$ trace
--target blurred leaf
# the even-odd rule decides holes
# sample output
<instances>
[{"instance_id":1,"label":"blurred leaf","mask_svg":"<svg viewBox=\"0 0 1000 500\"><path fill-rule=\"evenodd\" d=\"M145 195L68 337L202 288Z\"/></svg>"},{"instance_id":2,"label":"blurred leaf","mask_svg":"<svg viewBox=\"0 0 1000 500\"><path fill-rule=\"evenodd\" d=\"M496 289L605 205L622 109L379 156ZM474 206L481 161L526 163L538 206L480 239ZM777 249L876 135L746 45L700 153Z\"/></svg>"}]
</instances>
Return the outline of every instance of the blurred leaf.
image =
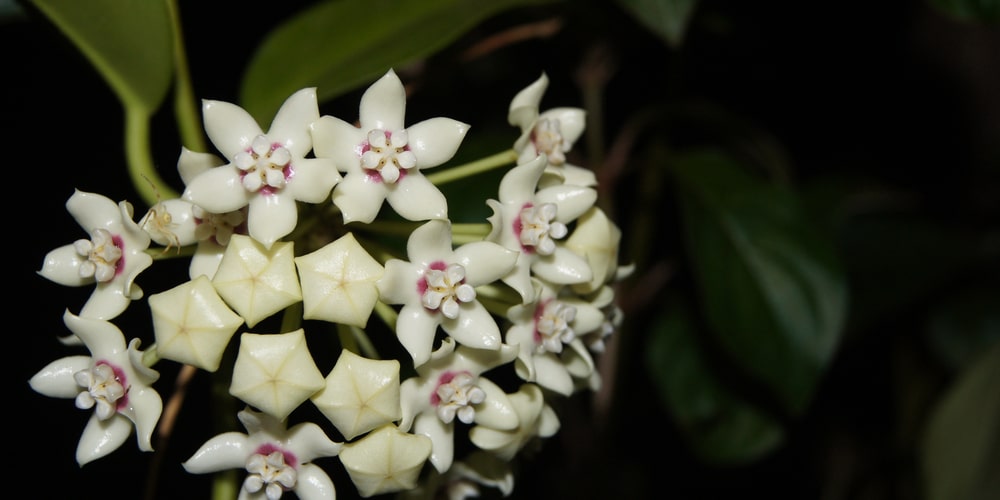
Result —
<instances>
[{"instance_id":1,"label":"blurred leaf","mask_svg":"<svg viewBox=\"0 0 1000 500\"><path fill-rule=\"evenodd\" d=\"M1000 20L1000 0L929 0L930 4L957 19L964 21L979 21L994 22Z\"/></svg>"},{"instance_id":2,"label":"blurred leaf","mask_svg":"<svg viewBox=\"0 0 1000 500\"><path fill-rule=\"evenodd\" d=\"M646 365L652 379L658 386L661 400L679 426L695 453L709 464L731 465L751 462L773 450L784 441L784 431L778 422L723 385L713 372L697 338L702 334L693 323L686 304L682 304L677 297L668 300L653 324L651 340L646 349Z\"/></svg>"},{"instance_id":3,"label":"blurred leaf","mask_svg":"<svg viewBox=\"0 0 1000 500\"><path fill-rule=\"evenodd\" d=\"M690 20L698 0L619 0L619 4L632 14L640 23L653 32L666 40L671 47L676 48L682 44Z\"/></svg>"},{"instance_id":4,"label":"blurred leaf","mask_svg":"<svg viewBox=\"0 0 1000 500\"><path fill-rule=\"evenodd\" d=\"M125 106L135 110L143 110L149 116L159 107L171 85L173 68L172 37L170 17L165 0L31 0L82 52L103 77Z\"/></svg>"},{"instance_id":5,"label":"blurred leaf","mask_svg":"<svg viewBox=\"0 0 1000 500\"><path fill-rule=\"evenodd\" d=\"M931 414L924 437L921 455L927 500L982 500L995 499L1000 487L1000 477L997 467L1000 462L1000 373L1000 341L995 343L962 373Z\"/></svg>"},{"instance_id":6,"label":"blurred leaf","mask_svg":"<svg viewBox=\"0 0 1000 500\"><path fill-rule=\"evenodd\" d=\"M970 361L991 345L1000 341L1000 289L996 285L997 275L986 280L988 284L979 288L961 290L948 296L931 310L927 323L927 337L931 353L953 370L958 370L968 365Z\"/></svg>"},{"instance_id":7,"label":"blurred leaf","mask_svg":"<svg viewBox=\"0 0 1000 500\"><path fill-rule=\"evenodd\" d=\"M729 158L716 151L693 152L678 159L674 171L677 178L685 239L708 325L723 347L737 363L771 390L791 414L800 414L810 401L817 383L838 345L846 315L847 297L844 275L831 243L808 218L794 192L751 177Z\"/></svg>"},{"instance_id":8,"label":"blurred leaf","mask_svg":"<svg viewBox=\"0 0 1000 500\"><path fill-rule=\"evenodd\" d=\"M548 3L555 0L497 0L486 2L463 0L341 0L323 2L304 10L270 33L253 56L242 81L241 100L243 107L259 120L265 117L269 120L288 96L301 88L316 87L319 100L323 102L376 80L391 68L401 66L437 52L483 21L504 10L519 6Z\"/></svg>"},{"instance_id":9,"label":"blurred leaf","mask_svg":"<svg viewBox=\"0 0 1000 500\"><path fill-rule=\"evenodd\" d=\"M948 221L937 221L923 214L881 211L851 216L845 221L842 236L844 257L852 285L852 313L849 326L852 331L863 331L880 321L916 306L953 282L956 276L977 275L1000 261L1000 251L995 243L1000 235L997 231L974 226L963 227Z\"/></svg>"}]
</instances>

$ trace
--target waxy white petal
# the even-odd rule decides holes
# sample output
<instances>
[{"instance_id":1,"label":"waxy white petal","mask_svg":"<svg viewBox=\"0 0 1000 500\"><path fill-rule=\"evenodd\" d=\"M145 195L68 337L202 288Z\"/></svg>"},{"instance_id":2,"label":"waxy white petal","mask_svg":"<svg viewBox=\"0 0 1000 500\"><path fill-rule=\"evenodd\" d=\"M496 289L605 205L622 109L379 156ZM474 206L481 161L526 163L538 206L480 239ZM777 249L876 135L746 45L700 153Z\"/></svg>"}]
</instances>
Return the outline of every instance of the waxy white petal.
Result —
<instances>
[{"instance_id":1,"label":"waxy white petal","mask_svg":"<svg viewBox=\"0 0 1000 500\"><path fill-rule=\"evenodd\" d=\"M394 130L399 130L404 128L406 100L405 88L393 69L389 69L387 73L369 87L362 96L359 108L359 120L362 129L366 131L373 129Z\"/></svg>"},{"instance_id":2,"label":"waxy white petal","mask_svg":"<svg viewBox=\"0 0 1000 500\"><path fill-rule=\"evenodd\" d=\"M454 156L468 131L471 125L450 118L438 117L422 121L407 128L409 148L416 156L420 170L438 166L448 161Z\"/></svg>"},{"instance_id":3,"label":"waxy white petal","mask_svg":"<svg viewBox=\"0 0 1000 500\"><path fill-rule=\"evenodd\" d=\"M255 138L263 133L260 127L252 116L242 108L234 104L222 101L212 100L203 100L202 109L205 131L214 146L220 151L227 162L232 161L238 153L242 152L249 148ZM224 212L232 210L209 210L215 212Z\"/></svg>"},{"instance_id":4,"label":"waxy white petal","mask_svg":"<svg viewBox=\"0 0 1000 500\"><path fill-rule=\"evenodd\" d=\"M262 320L302 299L300 286L294 262L294 248L291 242L276 243L268 251L250 237L234 234L212 282L217 291L227 304L243 317L249 327L253 327Z\"/></svg>"},{"instance_id":5,"label":"waxy white petal","mask_svg":"<svg viewBox=\"0 0 1000 500\"><path fill-rule=\"evenodd\" d=\"M376 283L383 275L383 268L357 241L351 232L311 253L294 259L300 277L304 304L303 318L308 319L320 319L335 323L365 327L379 296Z\"/></svg>"},{"instance_id":6,"label":"waxy white petal","mask_svg":"<svg viewBox=\"0 0 1000 500\"><path fill-rule=\"evenodd\" d=\"M320 410L348 440L383 425L397 420L401 417L399 365L398 360L370 360L345 349L340 355L333 369L327 377L325 387L311 398L313 402Z\"/></svg>"},{"instance_id":7,"label":"waxy white petal","mask_svg":"<svg viewBox=\"0 0 1000 500\"><path fill-rule=\"evenodd\" d=\"M422 435L409 434L401 431L393 425L388 424L373 431L360 440L346 444L340 454L340 459L361 495L366 498L374 495L412 489L416 484L420 471L431 453L432 445L430 439Z\"/></svg>"}]
</instances>

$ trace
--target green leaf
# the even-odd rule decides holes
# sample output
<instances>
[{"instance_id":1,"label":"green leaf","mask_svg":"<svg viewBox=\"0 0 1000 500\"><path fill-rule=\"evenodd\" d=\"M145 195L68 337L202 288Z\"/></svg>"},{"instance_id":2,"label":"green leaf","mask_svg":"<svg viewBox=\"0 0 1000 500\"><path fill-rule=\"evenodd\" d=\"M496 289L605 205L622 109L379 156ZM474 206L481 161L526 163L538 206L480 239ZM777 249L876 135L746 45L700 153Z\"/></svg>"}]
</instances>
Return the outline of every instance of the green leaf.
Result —
<instances>
[{"instance_id":1,"label":"green leaf","mask_svg":"<svg viewBox=\"0 0 1000 500\"><path fill-rule=\"evenodd\" d=\"M791 415L800 414L811 400L816 386L839 342L846 316L847 295L844 274L831 241L811 223L794 192L750 176L728 157L714 151L693 152L678 159L673 172L677 178L683 226L683 232L707 323L725 351L751 375L768 387Z\"/></svg>"},{"instance_id":2,"label":"green leaf","mask_svg":"<svg viewBox=\"0 0 1000 500\"><path fill-rule=\"evenodd\" d=\"M1000 0L930 0L930 4L949 15L961 21L974 21L995 22L1000 20Z\"/></svg>"},{"instance_id":3,"label":"green leaf","mask_svg":"<svg viewBox=\"0 0 1000 500\"><path fill-rule=\"evenodd\" d=\"M31 0L34 4L75 44L98 71L126 107L151 115L162 103L171 85L173 70L172 36L170 16L165 0Z\"/></svg>"},{"instance_id":4,"label":"green leaf","mask_svg":"<svg viewBox=\"0 0 1000 500\"><path fill-rule=\"evenodd\" d=\"M732 465L749 463L772 451L784 441L785 433L779 422L741 397L722 383L713 371L698 339L704 332L698 330L686 305L677 297L668 300L653 324L650 341L646 348L646 366L653 381L658 387L661 400L680 428L691 449L705 462L722 465Z\"/></svg>"},{"instance_id":5,"label":"green leaf","mask_svg":"<svg viewBox=\"0 0 1000 500\"><path fill-rule=\"evenodd\" d=\"M1000 490L1000 476L997 472L997 466L1000 462L1000 373L1000 342L994 342L991 348L982 353L959 377L943 397L930 416L922 444L921 462L927 500L948 500L953 499L982 500L993 499Z\"/></svg>"},{"instance_id":6,"label":"green leaf","mask_svg":"<svg viewBox=\"0 0 1000 500\"><path fill-rule=\"evenodd\" d=\"M464 0L343 0L322 2L303 11L270 33L255 53L245 73L240 92L242 106L259 120L265 118L270 119L288 96L301 88L317 86L317 97L322 102L374 81L391 68L434 54L486 19L504 10L519 6L546 3L554 0L495 0L487 2Z\"/></svg>"},{"instance_id":7,"label":"green leaf","mask_svg":"<svg viewBox=\"0 0 1000 500\"><path fill-rule=\"evenodd\" d=\"M687 29L698 0L619 0L619 4L635 17L640 23L659 36L665 39L670 46L676 48L682 44Z\"/></svg>"}]
</instances>

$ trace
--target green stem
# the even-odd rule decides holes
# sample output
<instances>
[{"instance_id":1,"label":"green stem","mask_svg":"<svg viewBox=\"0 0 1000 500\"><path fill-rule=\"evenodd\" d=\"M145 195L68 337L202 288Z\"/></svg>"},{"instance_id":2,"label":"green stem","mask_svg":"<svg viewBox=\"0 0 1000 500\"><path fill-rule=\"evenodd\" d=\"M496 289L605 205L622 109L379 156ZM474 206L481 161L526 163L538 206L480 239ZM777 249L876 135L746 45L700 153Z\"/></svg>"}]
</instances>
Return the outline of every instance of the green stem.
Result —
<instances>
[{"instance_id":1,"label":"green stem","mask_svg":"<svg viewBox=\"0 0 1000 500\"><path fill-rule=\"evenodd\" d=\"M287 307L283 313L280 332L287 333L298 329L302 326L303 306L303 302L299 301Z\"/></svg>"},{"instance_id":2,"label":"green stem","mask_svg":"<svg viewBox=\"0 0 1000 500\"><path fill-rule=\"evenodd\" d=\"M377 301L374 308L374 311L379 317L391 330L395 331L395 329L398 317L398 313L388 305L380 301Z\"/></svg>"},{"instance_id":3,"label":"green stem","mask_svg":"<svg viewBox=\"0 0 1000 500\"><path fill-rule=\"evenodd\" d=\"M355 326L350 326L350 330L352 333L357 346L361 348L359 353L370 359L381 359L381 358L377 350L364 330Z\"/></svg>"},{"instance_id":4,"label":"green stem","mask_svg":"<svg viewBox=\"0 0 1000 500\"><path fill-rule=\"evenodd\" d=\"M187 148L194 151L205 152L207 148L200 124L199 109L194 94L186 53L182 28L176 0L167 0L167 6L173 28L173 46L175 78L174 85L174 111L182 143Z\"/></svg>"},{"instance_id":5,"label":"green stem","mask_svg":"<svg viewBox=\"0 0 1000 500\"><path fill-rule=\"evenodd\" d=\"M360 354L359 347L352 330L350 326L341 323L337 323L337 332L342 348L347 350L356 354Z\"/></svg>"},{"instance_id":6,"label":"green stem","mask_svg":"<svg viewBox=\"0 0 1000 500\"><path fill-rule=\"evenodd\" d=\"M142 107L126 104L125 127L125 145L128 170L132 184L147 206L152 206L162 199L178 198L179 194L172 189L160 176L156 170L152 158L150 146L150 113Z\"/></svg>"},{"instance_id":7,"label":"green stem","mask_svg":"<svg viewBox=\"0 0 1000 500\"><path fill-rule=\"evenodd\" d=\"M427 174L426 178L435 185L440 185L484 172L503 166L516 163L518 157L518 153L512 149L475 161L471 162L438 172Z\"/></svg>"}]
</instances>

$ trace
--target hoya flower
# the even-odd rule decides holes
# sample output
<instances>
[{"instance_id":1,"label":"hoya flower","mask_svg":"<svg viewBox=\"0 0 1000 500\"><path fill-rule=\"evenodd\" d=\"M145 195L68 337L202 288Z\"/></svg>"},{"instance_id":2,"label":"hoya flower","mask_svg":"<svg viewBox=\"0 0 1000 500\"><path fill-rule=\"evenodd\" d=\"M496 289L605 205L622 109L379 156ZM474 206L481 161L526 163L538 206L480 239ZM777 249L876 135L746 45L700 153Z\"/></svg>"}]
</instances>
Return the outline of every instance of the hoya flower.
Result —
<instances>
[{"instance_id":1,"label":"hoya flower","mask_svg":"<svg viewBox=\"0 0 1000 500\"><path fill-rule=\"evenodd\" d=\"M249 113L234 104L208 100L203 103L204 122L207 135L229 163L207 170L188 182L182 198L212 214L225 214L248 206L248 234L268 248L277 240L289 234L296 225L298 218L297 201L317 204L326 200L340 175L331 159L305 157L313 149L308 125L319 118L315 88L306 88L296 92L285 101L276 115L268 132L264 133Z\"/></svg>"},{"instance_id":2,"label":"hoya flower","mask_svg":"<svg viewBox=\"0 0 1000 500\"><path fill-rule=\"evenodd\" d=\"M325 380L308 350L303 328L282 334L265 334L245 333L241 334L239 350L233 369L233 374L229 392L243 401L280 419L284 419L297 407L324 387Z\"/></svg>"},{"instance_id":3,"label":"hoya flower","mask_svg":"<svg viewBox=\"0 0 1000 500\"><path fill-rule=\"evenodd\" d=\"M241 235L233 235L212 281L220 296L238 313L244 318L249 327L253 327L264 319L303 299L294 261L294 244L290 242L282 242L267 248L250 237Z\"/></svg>"},{"instance_id":4,"label":"hoya flower","mask_svg":"<svg viewBox=\"0 0 1000 500\"><path fill-rule=\"evenodd\" d=\"M562 179L565 184L581 186L595 186L597 182L594 174L591 170L567 163L565 153L569 151L585 129L585 112L582 108L568 107L558 107L540 113L539 105L549 83L548 76L544 73L537 80L517 94L509 106L508 123L521 129L521 133L514 146L519 155L518 163L524 163L543 153L550 159L545 171Z\"/></svg>"},{"instance_id":5,"label":"hoya flower","mask_svg":"<svg viewBox=\"0 0 1000 500\"><path fill-rule=\"evenodd\" d=\"M496 488L504 498L513 493L514 479L510 464L490 452L478 450L471 453L461 461L456 461L446 472L442 473L432 470L425 481L419 486L404 493L400 498L407 500L462 500L481 497L480 485Z\"/></svg>"},{"instance_id":6,"label":"hoya flower","mask_svg":"<svg viewBox=\"0 0 1000 500\"><path fill-rule=\"evenodd\" d=\"M540 388L533 384L523 384L517 392L509 395L509 399L518 417L520 424L516 429L507 430L478 425L470 429L469 436L472 442L481 449L490 451L502 460L509 461L522 449L532 443L537 443L539 438L547 438L556 434L561 426L556 414L545 402L544 394Z\"/></svg>"},{"instance_id":7,"label":"hoya flower","mask_svg":"<svg viewBox=\"0 0 1000 500\"><path fill-rule=\"evenodd\" d=\"M425 436L412 434L402 431L393 424L385 424L357 441L345 444L339 457L361 496L366 498L379 494L409 490L415 486L419 475L431 451L431 441Z\"/></svg>"},{"instance_id":8,"label":"hoya flower","mask_svg":"<svg viewBox=\"0 0 1000 500\"><path fill-rule=\"evenodd\" d=\"M432 118L406 127L404 122L406 101L405 89L396 73L391 69L366 90L360 101L359 127L335 117L325 115L312 125L315 156L330 159L346 174L343 180L333 191L333 202L341 209L345 222L358 221L368 223L374 220L385 200L400 216L413 221L447 218L447 201L443 194L423 176L422 170L439 166L453 157L469 128L467 124L444 117Z\"/></svg>"},{"instance_id":9,"label":"hoya flower","mask_svg":"<svg viewBox=\"0 0 1000 500\"><path fill-rule=\"evenodd\" d=\"M494 214L489 218L492 228L486 239L521 254L514 267L502 280L521 295L523 304L533 301L532 275L536 275L554 284L569 284L589 282L593 276L590 266L583 258L563 246L561 239L568 234L567 225L593 206L597 196L594 188L559 184L535 190L546 165L546 156L540 155L528 162L514 167L502 178L498 192L499 200L486 200Z\"/></svg>"},{"instance_id":10,"label":"hoya flower","mask_svg":"<svg viewBox=\"0 0 1000 500\"><path fill-rule=\"evenodd\" d=\"M391 304L402 304L396 324L396 332L400 342L410 354L416 367L429 360L438 326L458 342L469 347L492 350L501 349L501 335L495 319L476 298L475 287L496 281L512 269L517 259L517 252L506 249L495 243L483 241L467 243L453 250L450 221L444 220L430 220L413 231L406 244L409 262L393 258L386 262L384 276L376 283L382 301Z\"/></svg>"},{"instance_id":11,"label":"hoya flower","mask_svg":"<svg viewBox=\"0 0 1000 500\"><path fill-rule=\"evenodd\" d=\"M335 486L330 478L322 468L312 462L318 458L336 456L341 452L343 445L330 440L319 426L310 422L300 423L288 429L283 421L266 413L245 409L238 413L238 417L248 433L228 432L212 437L182 465L188 473L200 474L232 469L245 469L247 474L239 494L239 500L263 499L272 500L280 499L285 492L292 492L301 500L331 500L336 498Z\"/></svg>"},{"instance_id":12,"label":"hoya flower","mask_svg":"<svg viewBox=\"0 0 1000 500\"><path fill-rule=\"evenodd\" d=\"M94 410L84 430L76 451L76 460L80 466L107 455L121 446L132 432L134 427L139 449L152 452L151 435L161 415L162 403L160 396L151 386L158 378L158 373L142 364L142 352L138 350L140 339L134 339L126 346L124 335L115 325L105 320L75 316L68 311L64 312L64 323L89 350L91 356L74 355L54 361L33 376L28 383L34 390L49 397L73 399L79 409Z\"/></svg>"},{"instance_id":13,"label":"hoya flower","mask_svg":"<svg viewBox=\"0 0 1000 500\"><path fill-rule=\"evenodd\" d=\"M400 398L400 364L398 360L374 360L365 358L345 349L341 353L334 367L326 379L325 387L311 397L312 401L323 414L329 419L347 440L386 424L396 421L401 418Z\"/></svg>"},{"instance_id":14,"label":"hoya flower","mask_svg":"<svg viewBox=\"0 0 1000 500\"><path fill-rule=\"evenodd\" d=\"M217 270L229 240L233 234L247 234L247 207L220 214L212 213L191 202L181 198L160 201L150 209L141 224L155 242L168 248L198 244L189 264L189 276L193 279L200 275L212 278ZM178 162L179 174L184 183L188 184L199 175L211 169L225 164L224 160L213 154L195 152L183 147Z\"/></svg>"},{"instance_id":15,"label":"hoya flower","mask_svg":"<svg viewBox=\"0 0 1000 500\"><path fill-rule=\"evenodd\" d=\"M50 251L46 256L39 274L48 279L65 286L80 286L95 284L95 288L80 313L82 317L110 320L121 314L128 306L130 301L140 299L144 292L134 281L138 275L152 264L152 257L144 252L150 245L150 237L133 219L133 209L130 203L122 201L117 204L105 196L76 190L66 203L67 210L90 236Z\"/></svg>"},{"instance_id":16,"label":"hoya flower","mask_svg":"<svg viewBox=\"0 0 1000 500\"><path fill-rule=\"evenodd\" d=\"M518 427L518 419L503 389L482 375L486 371L512 361L517 353L515 347L504 345L498 350L469 349L446 339L429 362L417 368L418 376L404 381L401 386L401 401L403 412L400 428L428 436L434 445L430 460L439 472L447 471L451 467L454 457L455 419L465 424L478 424L493 428L509 430Z\"/></svg>"},{"instance_id":17,"label":"hoya flower","mask_svg":"<svg viewBox=\"0 0 1000 500\"><path fill-rule=\"evenodd\" d=\"M317 319L364 328L378 299L377 280L382 277L383 268L358 242L352 233L348 233L312 253L293 258L300 276L304 306L303 319Z\"/></svg>"},{"instance_id":18,"label":"hoya flower","mask_svg":"<svg viewBox=\"0 0 1000 500\"><path fill-rule=\"evenodd\" d=\"M218 369L224 352L236 330L244 323L244 319L232 311L218 294L206 276L200 274L198 277L161 293L150 295L148 301L152 314L153 326L158 355L164 359L168 359L195 366L213 372Z\"/></svg>"},{"instance_id":19,"label":"hoya flower","mask_svg":"<svg viewBox=\"0 0 1000 500\"><path fill-rule=\"evenodd\" d=\"M535 301L528 304L512 306L508 311L508 317L512 324L506 334L506 343L518 346L519 351L515 367L518 376L527 382L534 382L557 393L568 396L574 392L575 386L574 379L589 377L594 370L593 358L575 331L577 327L588 332L598 327L603 320L603 315L597 308L580 303L569 303L558 297L557 290L551 286L536 280L537 292Z\"/></svg>"}]
</instances>

